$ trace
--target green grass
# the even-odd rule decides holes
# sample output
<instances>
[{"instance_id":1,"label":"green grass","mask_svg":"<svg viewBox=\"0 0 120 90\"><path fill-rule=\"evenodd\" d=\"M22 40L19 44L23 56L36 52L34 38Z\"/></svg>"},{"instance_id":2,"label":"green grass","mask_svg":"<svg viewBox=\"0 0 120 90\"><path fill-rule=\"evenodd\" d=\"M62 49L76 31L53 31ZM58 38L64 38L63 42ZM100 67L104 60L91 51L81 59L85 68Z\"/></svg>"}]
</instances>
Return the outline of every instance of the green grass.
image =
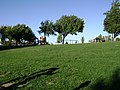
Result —
<instances>
[{"instance_id":1,"label":"green grass","mask_svg":"<svg viewBox=\"0 0 120 90\"><path fill-rule=\"evenodd\" d=\"M110 80L110 78L115 70L120 67L120 43L118 42L114 42L112 43L108 43L88 44L66 45L59 45L39 46L30 47L15 49L0 51L0 85L2 86L4 82L6 82L12 80L11 82L15 82L14 87L14 89L27 90L72 90L76 88L76 87L80 88L82 86L79 86L87 81L90 81L89 85L87 85L83 86L82 90L93 90L93 85L97 83L99 79L105 79L106 82ZM55 69L55 68L59 68L60 69ZM44 69L49 69L47 70ZM22 85L21 87L19 86Z\"/></svg>"}]
</instances>

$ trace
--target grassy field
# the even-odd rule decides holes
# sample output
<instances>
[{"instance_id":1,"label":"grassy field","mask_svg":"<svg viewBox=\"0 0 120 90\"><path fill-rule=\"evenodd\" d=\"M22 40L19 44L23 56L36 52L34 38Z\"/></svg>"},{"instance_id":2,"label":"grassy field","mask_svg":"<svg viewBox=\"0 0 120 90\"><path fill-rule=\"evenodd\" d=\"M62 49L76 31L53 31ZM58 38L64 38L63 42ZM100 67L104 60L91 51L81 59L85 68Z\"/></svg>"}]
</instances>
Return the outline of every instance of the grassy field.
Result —
<instances>
[{"instance_id":1,"label":"grassy field","mask_svg":"<svg viewBox=\"0 0 120 90\"><path fill-rule=\"evenodd\" d=\"M114 42L112 43L107 43L87 44L67 45L57 45L41 46L27 47L23 48L15 49L0 51L0 88L1 90L8 89L12 89L17 90L15 89L22 90L82 90L120 90L120 60L120 42Z\"/></svg>"}]
</instances>

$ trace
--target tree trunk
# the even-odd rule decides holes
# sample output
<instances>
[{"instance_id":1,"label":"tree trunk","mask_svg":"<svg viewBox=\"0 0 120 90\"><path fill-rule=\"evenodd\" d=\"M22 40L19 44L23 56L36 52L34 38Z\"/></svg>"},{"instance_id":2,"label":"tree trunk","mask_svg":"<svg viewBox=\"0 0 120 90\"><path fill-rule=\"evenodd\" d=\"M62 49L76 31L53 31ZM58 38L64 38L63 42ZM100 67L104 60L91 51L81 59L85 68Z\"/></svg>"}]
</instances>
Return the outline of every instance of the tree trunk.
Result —
<instances>
[{"instance_id":1,"label":"tree trunk","mask_svg":"<svg viewBox=\"0 0 120 90\"><path fill-rule=\"evenodd\" d=\"M17 42L16 40L15 46L17 46Z\"/></svg>"},{"instance_id":2,"label":"tree trunk","mask_svg":"<svg viewBox=\"0 0 120 90\"><path fill-rule=\"evenodd\" d=\"M115 39L114 34L114 33L112 33L112 41L114 41L114 37Z\"/></svg>"},{"instance_id":3,"label":"tree trunk","mask_svg":"<svg viewBox=\"0 0 120 90\"><path fill-rule=\"evenodd\" d=\"M43 41L45 45L46 43L46 34L44 32L44 36Z\"/></svg>"},{"instance_id":4,"label":"tree trunk","mask_svg":"<svg viewBox=\"0 0 120 90\"><path fill-rule=\"evenodd\" d=\"M15 46L18 46L18 40L16 40Z\"/></svg>"},{"instance_id":5,"label":"tree trunk","mask_svg":"<svg viewBox=\"0 0 120 90\"><path fill-rule=\"evenodd\" d=\"M13 40L9 40L9 46L11 46L11 41Z\"/></svg>"},{"instance_id":6,"label":"tree trunk","mask_svg":"<svg viewBox=\"0 0 120 90\"><path fill-rule=\"evenodd\" d=\"M64 37L63 35L62 44L64 44L65 35Z\"/></svg>"}]
</instances>

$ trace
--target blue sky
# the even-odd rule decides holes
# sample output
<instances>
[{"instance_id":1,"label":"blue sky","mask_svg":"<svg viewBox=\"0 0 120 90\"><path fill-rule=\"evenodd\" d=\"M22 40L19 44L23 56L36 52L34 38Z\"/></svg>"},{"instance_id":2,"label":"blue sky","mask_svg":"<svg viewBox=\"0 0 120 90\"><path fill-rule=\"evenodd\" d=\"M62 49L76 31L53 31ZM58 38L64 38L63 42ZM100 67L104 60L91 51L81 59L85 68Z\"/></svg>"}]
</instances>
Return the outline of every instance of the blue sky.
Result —
<instances>
[{"instance_id":1,"label":"blue sky","mask_svg":"<svg viewBox=\"0 0 120 90\"><path fill-rule=\"evenodd\" d=\"M89 39L92 39L100 34L104 35L108 35L109 34L103 31L104 27L103 26L103 22L105 17L106 16L102 14L110 9L112 0L0 0L0 26L3 25L15 25L19 23L28 25L33 31L37 37L41 37L40 36L37 32L38 29L39 31L40 22L46 20L50 20L54 22L59 19L62 15L75 15L80 18L83 18L84 22L85 20L85 25L83 33L79 33L77 36L73 35L69 35L65 38L68 39L77 40L81 41L80 40L83 35L85 37L85 41L88 42ZM46 39L49 40L49 43L55 43L57 39L57 36L50 36L50 37Z\"/></svg>"}]
</instances>

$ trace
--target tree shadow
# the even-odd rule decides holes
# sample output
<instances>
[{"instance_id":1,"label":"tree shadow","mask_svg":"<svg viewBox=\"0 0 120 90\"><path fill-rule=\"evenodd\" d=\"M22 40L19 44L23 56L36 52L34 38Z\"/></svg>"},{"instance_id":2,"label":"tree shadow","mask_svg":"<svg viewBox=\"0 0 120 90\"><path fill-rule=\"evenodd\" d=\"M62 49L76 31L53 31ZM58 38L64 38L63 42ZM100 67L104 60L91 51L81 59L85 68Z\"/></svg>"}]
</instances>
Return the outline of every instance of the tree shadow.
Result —
<instances>
[{"instance_id":1,"label":"tree shadow","mask_svg":"<svg viewBox=\"0 0 120 90\"><path fill-rule=\"evenodd\" d=\"M36 45L28 45L24 46L0 46L0 51L8 50L21 48L29 47L38 46Z\"/></svg>"},{"instance_id":2,"label":"tree shadow","mask_svg":"<svg viewBox=\"0 0 120 90\"><path fill-rule=\"evenodd\" d=\"M88 86L91 82L92 81L86 81L84 82L77 87L72 90L79 90Z\"/></svg>"},{"instance_id":3,"label":"tree shadow","mask_svg":"<svg viewBox=\"0 0 120 90\"><path fill-rule=\"evenodd\" d=\"M96 82L98 83L96 83L92 86L92 90L120 90L120 70L118 67L113 73L112 77L110 78L108 82L105 82L105 79L101 79Z\"/></svg>"},{"instance_id":4,"label":"tree shadow","mask_svg":"<svg viewBox=\"0 0 120 90\"><path fill-rule=\"evenodd\" d=\"M52 75L56 73L54 72L60 68L50 68L48 69L42 70L31 74L26 76L18 77L9 81L1 83L0 86L0 90L11 90L15 89L20 88L19 85L25 84L29 81L37 77L44 75Z\"/></svg>"}]
</instances>

